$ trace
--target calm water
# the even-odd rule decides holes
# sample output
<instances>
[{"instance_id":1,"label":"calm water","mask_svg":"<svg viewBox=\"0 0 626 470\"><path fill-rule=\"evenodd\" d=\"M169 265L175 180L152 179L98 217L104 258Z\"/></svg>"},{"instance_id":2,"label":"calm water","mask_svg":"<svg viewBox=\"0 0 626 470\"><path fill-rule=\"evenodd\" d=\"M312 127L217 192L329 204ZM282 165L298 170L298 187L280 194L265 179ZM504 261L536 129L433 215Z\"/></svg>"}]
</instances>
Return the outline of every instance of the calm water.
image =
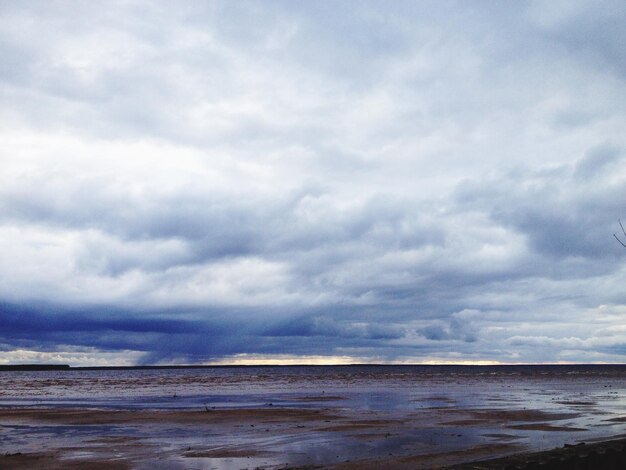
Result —
<instances>
[{"instance_id":1,"label":"calm water","mask_svg":"<svg viewBox=\"0 0 626 470\"><path fill-rule=\"evenodd\" d=\"M277 406L303 405L299 398L314 393L324 393L349 398L349 407L369 409L413 409L417 406L494 407L517 407L561 409L571 407L557 402L591 400L605 412L624 413L624 395L626 384L626 366L331 366L309 367L295 366L291 367L274 367L159 369L123 369L48 371L0 371L0 406L32 405L75 406L82 404L103 407L128 408L140 407L159 408L193 408L205 403L222 407L258 406L270 401Z\"/></svg>"},{"instance_id":2,"label":"calm water","mask_svg":"<svg viewBox=\"0 0 626 470\"><path fill-rule=\"evenodd\" d=\"M47 445L67 445L68 439L76 444L96 436L134 435L174 450L190 444L207 447L209 434L210 445L225 446L244 445L277 450L294 464L327 463L333 459L356 458L364 453L375 456L385 455L422 444L430 450L454 450L507 439L527 449L544 449L571 443L617 436L626 432L626 424L618 419L626 416L626 366L324 366L320 367L248 367L242 368L79 370L34 372L0 371L0 407L68 407L110 409L174 409L189 410L274 407L327 409L351 419L367 416L378 419L401 420L409 416L414 420L391 438L369 441L349 433L342 434L317 431L295 435L277 431L265 436L252 432L226 436L215 431L200 438L196 430L180 425L176 428L100 426L53 426L0 423L0 435L0 451L9 452L41 445L43 439ZM557 423L562 430L512 429L509 423L494 421L468 426L453 426L446 423L465 410L475 411L534 410L568 415ZM235 459L185 459L180 465L186 468L235 468L242 463ZM253 462L262 465L289 463L279 460ZM437 424L431 421L437 412ZM190 467L190 461L196 462L197 467ZM175 464L172 456L167 465Z\"/></svg>"}]
</instances>

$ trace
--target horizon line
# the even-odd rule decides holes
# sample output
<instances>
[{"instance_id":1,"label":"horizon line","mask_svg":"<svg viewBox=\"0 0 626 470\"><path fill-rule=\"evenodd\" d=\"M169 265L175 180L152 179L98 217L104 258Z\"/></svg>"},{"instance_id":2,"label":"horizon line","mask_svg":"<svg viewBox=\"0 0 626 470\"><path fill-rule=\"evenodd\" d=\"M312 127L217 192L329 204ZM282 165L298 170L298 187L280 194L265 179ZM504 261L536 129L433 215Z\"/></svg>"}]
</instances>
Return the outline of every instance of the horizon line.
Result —
<instances>
[{"instance_id":1,"label":"horizon line","mask_svg":"<svg viewBox=\"0 0 626 470\"><path fill-rule=\"evenodd\" d=\"M626 366L626 363L592 362L556 362L534 363L508 363L460 362L456 363L448 362L436 363L432 362L424 363L400 363L386 362L378 363L357 362L353 363L329 363L325 364L307 363L289 363L281 364L273 363L227 364L223 363L211 364L156 364L134 365L101 365L73 366L68 364L50 363L0 364L0 371L14 369L12 370L27 369L34 370L38 369L49 370L75 370L130 369L155 369L214 368L243 368L266 367L276 368L299 367L412 367L420 366L425 367L517 367L540 366Z\"/></svg>"}]
</instances>

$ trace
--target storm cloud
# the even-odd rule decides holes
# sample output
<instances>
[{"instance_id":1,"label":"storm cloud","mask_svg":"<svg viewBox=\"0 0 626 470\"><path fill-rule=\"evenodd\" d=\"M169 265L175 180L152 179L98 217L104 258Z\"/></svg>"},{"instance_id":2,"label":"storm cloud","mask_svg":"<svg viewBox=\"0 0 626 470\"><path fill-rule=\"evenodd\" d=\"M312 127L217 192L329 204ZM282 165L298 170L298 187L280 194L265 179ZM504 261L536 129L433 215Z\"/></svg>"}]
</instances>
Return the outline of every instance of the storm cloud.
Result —
<instances>
[{"instance_id":1,"label":"storm cloud","mask_svg":"<svg viewBox=\"0 0 626 470\"><path fill-rule=\"evenodd\" d=\"M139 2L77 3L72 2L0 2L0 137L0 362L66 361L73 364L200 363L282 359L369 362L624 362L626 347L626 251L612 237L626 211L626 8L619 1L585 2L366 2Z\"/></svg>"}]
</instances>

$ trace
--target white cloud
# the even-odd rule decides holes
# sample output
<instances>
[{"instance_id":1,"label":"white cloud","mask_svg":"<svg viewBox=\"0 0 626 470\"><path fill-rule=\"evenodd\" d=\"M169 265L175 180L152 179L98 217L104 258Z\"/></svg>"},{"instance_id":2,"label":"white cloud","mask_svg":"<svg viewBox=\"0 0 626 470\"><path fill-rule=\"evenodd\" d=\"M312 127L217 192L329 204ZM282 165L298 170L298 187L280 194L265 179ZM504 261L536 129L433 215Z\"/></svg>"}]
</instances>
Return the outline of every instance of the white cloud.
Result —
<instances>
[{"instance_id":1,"label":"white cloud","mask_svg":"<svg viewBox=\"0 0 626 470\"><path fill-rule=\"evenodd\" d=\"M73 367L125 366L131 366L139 362L144 354L144 352L124 350L112 352L104 351L100 351L94 348L87 348L76 351L72 346L64 345L58 345L65 350L54 352L37 351L31 350L17 349L9 351L3 351L0 360L0 364L37 364L41 363L50 364L58 364L69 365Z\"/></svg>"},{"instance_id":2,"label":"white cloud","mask_svg":"<svg viewBox=\"0 0 626 470\"><path fill-rule=\"evenodd\" d=\"M624 37L618 21L626 11L618 1L591 8L580 2L558 7L535 2L496 6L398 2L391 6L346 2L310 4L271 2L263 5L223 2L177 6L164 2L122 2L106 5L86 3L70 7L64 3L3 4L0 40L5 65L0 66L0 239L5 254L0 260L0 300L8 303L0 318L7 325L16 307L37 315L92 321L92 309L113 309L146 326L142 347L159 360L286 355L342 356L346 350L361 358L437 357L443 360L553 360L562 356L613 360L625 351L618 332L606 343L596 339L620 326L621 314L595 316L601 327L579 336L579 318L606 305L618 313L624 304L622 250L610 237L623 210L626 103ZM90 333L108 326L80 323L77 345L126 350L138 342L138 324L118 324L120 341ZM68 338L20 325L0 339L15 348L67 344ZM154 321L184 319L201 323L181 326L165 351L157 343L169 326ZM208 349L187 337L194 328L227 338ZM224 318L251 321L240 335ZM312 328L312 317L327 326Z\"/></svg>"}]
</instances>

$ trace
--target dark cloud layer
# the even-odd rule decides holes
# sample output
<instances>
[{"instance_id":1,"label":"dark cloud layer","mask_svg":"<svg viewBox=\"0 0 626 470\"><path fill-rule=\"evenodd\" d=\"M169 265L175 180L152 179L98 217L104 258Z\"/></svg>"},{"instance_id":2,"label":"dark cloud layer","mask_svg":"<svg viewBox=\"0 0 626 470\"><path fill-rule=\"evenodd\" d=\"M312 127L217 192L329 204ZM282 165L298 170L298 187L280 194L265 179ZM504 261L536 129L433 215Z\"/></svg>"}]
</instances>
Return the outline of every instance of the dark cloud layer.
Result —
<instances>
[{"instance_id":1,"label":"dark cloud layer","mask_svg":"<svg viewBox=\"0 0 626 470\"><path fill-rule=\"evenodd\" d=\"M397 2L383 9L378 2L312 2L172 4L165 2L103 5L36 2L1 4L0 133L5 144L0 159L0 341L1 361L63 360L78 364L230 361L281 358L389 361L499 361L503 362L624 361L624 249L611 238L626 207L626 113L624 7L617 1L592 7L577 2L468 5L464 2Z\"/></svg>"}]
</instances>

